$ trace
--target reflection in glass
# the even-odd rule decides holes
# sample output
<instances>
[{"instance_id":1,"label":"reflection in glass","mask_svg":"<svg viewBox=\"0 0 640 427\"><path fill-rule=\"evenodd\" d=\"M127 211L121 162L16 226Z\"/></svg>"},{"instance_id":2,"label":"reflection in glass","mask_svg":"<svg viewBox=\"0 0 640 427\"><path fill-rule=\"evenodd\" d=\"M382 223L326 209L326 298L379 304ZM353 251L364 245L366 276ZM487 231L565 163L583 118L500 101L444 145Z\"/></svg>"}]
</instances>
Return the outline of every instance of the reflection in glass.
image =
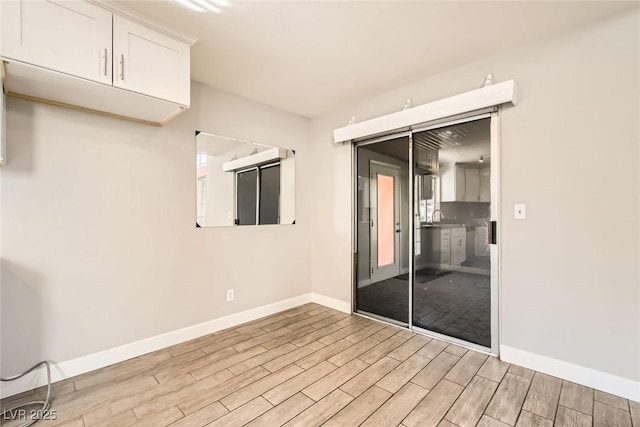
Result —
<instances>
[{"instance_id":1,"label":"reflection in glass","mask_svg":"<svg viewBox=\"0 0 640 427\"><path fill-rule=\"evenodd\" d=\"M231 226L265 224L295 224L295 153L291 150L259 144L202 132L196 132L196 223L197 227L220 226Z\"/></svg>"},{"instance_id":2,"label":"reflection in glass","mask_svg":"<svg viewBox=\"0 0 640 427\"><path fill-rule=\"evenodd\" d=\"M244 171L237 173L237 188L236 192L237 202L237 225L255 225L257 222L257 211L256 207L257 193L257 186L258 168Z\"/></svg>"},{"instance_id":3,"label":"reflection in glass","mask_svg":"<svg viewBox=\"0 0 640 427\"><path fill-rule=\"evenodd\" d=\"M260 177L259 224L278 224L280 216L279 212L280 200L280 164L274 164L260 169Z\"/></svg>"}]
</instances>

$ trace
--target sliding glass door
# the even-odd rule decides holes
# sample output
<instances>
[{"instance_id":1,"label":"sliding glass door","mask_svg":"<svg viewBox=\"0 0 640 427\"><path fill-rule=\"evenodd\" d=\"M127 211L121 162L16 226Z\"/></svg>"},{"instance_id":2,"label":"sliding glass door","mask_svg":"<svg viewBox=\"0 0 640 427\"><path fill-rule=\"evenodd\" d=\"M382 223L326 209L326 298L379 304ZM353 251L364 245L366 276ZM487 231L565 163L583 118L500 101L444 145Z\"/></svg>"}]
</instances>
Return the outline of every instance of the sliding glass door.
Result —
<instances>
[{"instance_id":1,"label":"sliding glass door","mask_svg":"<svg viewBox=\"0 0 640 427\"><path fill-rule=\"evenodd\" d=\"M453 123L422 128L387 138L363 142L356 145L356 198L355 202L356 252L356 311L474 347L497 351L497 250L495 246L495 220L497 208L491 197L497 193L497 172L493 154L497 152L497 115L488 113Z\"/></svg>"},{"instance_id":2,"label":"sliding glass door","mask_svg":"<svg viewBox=\"0 0 640 427\"><path fill-rule=\"evenodd\" d=\"M489 233L491 218L491 152L490 117L477 120L415 132L413 136L414 157L415 225L416 231L415 248L415 272L412 291L412 323L414 327L491 349L491 260L489 252Z\"/></svg>"}]
</instances>

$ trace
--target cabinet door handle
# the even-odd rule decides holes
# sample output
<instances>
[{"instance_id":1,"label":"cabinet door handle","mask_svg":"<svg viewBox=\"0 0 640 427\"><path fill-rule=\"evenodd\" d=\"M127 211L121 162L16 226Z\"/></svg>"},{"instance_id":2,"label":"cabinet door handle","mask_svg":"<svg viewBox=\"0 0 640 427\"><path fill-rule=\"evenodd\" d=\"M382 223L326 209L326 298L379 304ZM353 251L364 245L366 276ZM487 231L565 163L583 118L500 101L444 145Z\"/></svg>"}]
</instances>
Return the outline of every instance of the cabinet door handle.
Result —
<instances>
[{"instance_id":1,"label":"cabinet door handle","mask_svg":"<svg viewBox=\"0 0 640 427\"><path fill-rule=\"evenodd\" d=\"M125 66L124 63L125 59L124 58L124 54L121 54L120 57L120 80L123 81L125 80L124 75L124 70Z\"/></svg>"},{"instance_id":2,"label":"cabinet door handle","mask_svg":"<svg viewBox=\"0 0 640 427\"><path fill-rule=\"evenodd\" d=\"M107 68L108 64L108 50L106 47L103 52L103 75L105 76L109 75L107 74L108 72Z\"/></svg>"}]
</instances>

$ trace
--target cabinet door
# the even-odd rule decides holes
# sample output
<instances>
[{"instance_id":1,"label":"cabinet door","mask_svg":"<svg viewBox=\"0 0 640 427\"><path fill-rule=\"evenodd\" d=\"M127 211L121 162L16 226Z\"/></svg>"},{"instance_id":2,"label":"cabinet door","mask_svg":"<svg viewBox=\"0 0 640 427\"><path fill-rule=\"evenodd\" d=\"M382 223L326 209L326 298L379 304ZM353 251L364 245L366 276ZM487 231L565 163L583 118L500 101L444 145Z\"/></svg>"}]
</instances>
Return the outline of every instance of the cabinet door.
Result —
<instances>
[{"instance_id":1,"label":"cabinet door","mask_svg":"<svg viewBox=\"0 0 640 427\"><path fill-rule=\"evenodd\" d=\"M471 202L480 200L480 182L479 169L465 169L466 201L471 201Z\"/></svg>"},{"instance_id":2,"label":"cabinet door","mask_svg":"<svg viewBox=\"0 0 640 427\"><path fill-rule=\"evenodd\" d=\"M429 149L422 147L418 147L416 151L417 164L420 168L435 174L439 173L438 172L438 150Z\"/></svg>"},{"instance_id":3,"label":"cabinet door","mask_svg":"<svg viewBox=\"0 0 640 427\"><path fill-rule=\"evenodd\" d=\"M440 166L440 174L441 196L441 201L446 202L455 201L455 175L454 166L449 164L445 164Z\"/></svg>"},{"instance_id":4,"label":"cabinet door","mask_svg":"<svg viewBox=\"0 0 640 427\"><path fill-rule=\"evenodd\" d=\"M0 54L7 58L39 66L86 79L111 84L111 38L112 14L101 8L84 1L38 0L17 0L15 1L0 1L1 44Z\"/></svg>"},{"instance_id":5,"label":"cabinet door","mask_svg":"<svg viewBox=\"0 0 640 427\"><path fill-rule=\"evenodd\" d=\"M465 185L466 180L466 176L465 169L459 166L455 166L455 192L456 196L455 201L467 201L468 197L466 194L466 183Z\"/></svg>"},{"instance_id":6,"label":"cabinet door","mask_svg":"<svg viewBox=\"0 0 640 427\"><path fill-rule=\"evenodd\" d=\"M466 230L464 230L464 234L459 238L459 254L458 263L461 264L466 261L467 258L466 253L467 255L466 234Z\"/></svg>"},{"instance_id":7,"label":"cabinet door","mask_svg":"<svg viewBox=\"0 0 640 427\"><path fill-rule=\"evenodd\" d=\"M189 46L183 43L122 17L114 15L113 23L114 77L113 82L114 86L143 94L189 106L190 100L190 79Z\"/></svg>"},{"instance_id":8,"label":"cabinet door","mask_svg":"<svg viewBox=\"0 0 640 427\"><path fill-rule=\"evenodd\" d=\"M490 177L490 168L484 168L479 170L480 174L480 201L487 202L491 201Z\"/></svg>"}]
</instances>

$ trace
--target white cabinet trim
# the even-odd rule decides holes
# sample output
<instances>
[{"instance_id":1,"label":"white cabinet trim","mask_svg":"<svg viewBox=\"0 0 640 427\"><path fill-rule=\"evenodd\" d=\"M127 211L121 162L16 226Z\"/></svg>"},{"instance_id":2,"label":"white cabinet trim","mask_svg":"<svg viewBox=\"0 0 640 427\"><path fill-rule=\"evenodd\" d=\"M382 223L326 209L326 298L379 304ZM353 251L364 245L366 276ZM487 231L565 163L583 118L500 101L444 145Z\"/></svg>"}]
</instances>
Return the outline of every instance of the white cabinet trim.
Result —
<instances>
[{"instance_id":1,"label":"white cabinet trim","mask_svg":"<svg viewBox=\"0 0 640 427\"><path fill-rule=\"evenodd\" d=\"M140 14L118 4L111 0L85 0L90 3L94 4L113 13L127 18L133 21L143 25L157 32L162 33L172 38L192 46L198 41L198 37L171 29Z\"/></svg>"},{"instance_id":2,"label":"white cabinet trim","mask_svg":"<svg viewBox=\"0 0 640 427\"><path fill-rule=\"evenodd\" d=\"M507 81L488 86L405 110L343 127L334 130L334 142L338 143L350 141L359 138L376 135L425 123L431 121L466 113L507 103L517 104L517 88L514 80Z\"/></svg>"}]
</instances>

